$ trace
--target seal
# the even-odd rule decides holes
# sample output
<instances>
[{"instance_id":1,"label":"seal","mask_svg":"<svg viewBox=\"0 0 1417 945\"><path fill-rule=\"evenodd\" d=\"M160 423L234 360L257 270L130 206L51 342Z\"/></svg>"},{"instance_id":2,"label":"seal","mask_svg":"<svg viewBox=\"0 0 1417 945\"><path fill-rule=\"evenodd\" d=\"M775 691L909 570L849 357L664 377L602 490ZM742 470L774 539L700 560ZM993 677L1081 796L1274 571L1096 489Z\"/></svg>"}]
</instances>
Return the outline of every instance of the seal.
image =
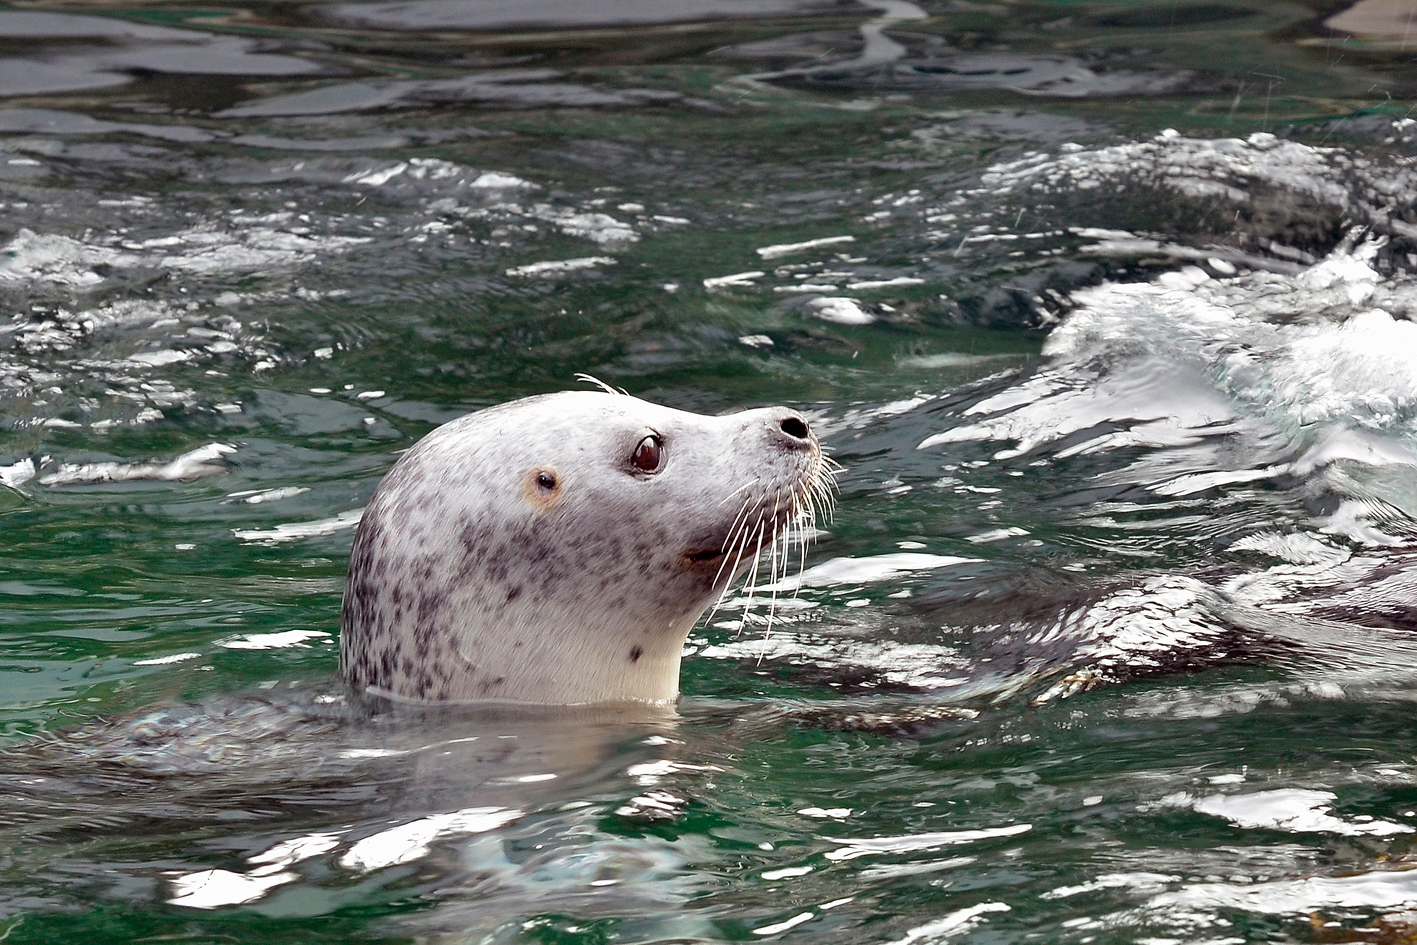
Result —
<instances>
[{"instance_id":1,"label":"seal","mask_svg":"<svg viewBox=\"0 0 1417 945\"><path fill-rule=\"evenodd\" d=\"M794 528L804 540L818 506L831 501L832 471L803 415L779 406L714 417L676 410L608 390L550 393L493 407L451 421L423 438L385 475L364 512L352 550L341 620L340 669L355 691L415 703L512 702L546 704L633 702L668 704L677 698L682 646L700 615L766 552L776 567Z\"/></svg>"}]
</instances>

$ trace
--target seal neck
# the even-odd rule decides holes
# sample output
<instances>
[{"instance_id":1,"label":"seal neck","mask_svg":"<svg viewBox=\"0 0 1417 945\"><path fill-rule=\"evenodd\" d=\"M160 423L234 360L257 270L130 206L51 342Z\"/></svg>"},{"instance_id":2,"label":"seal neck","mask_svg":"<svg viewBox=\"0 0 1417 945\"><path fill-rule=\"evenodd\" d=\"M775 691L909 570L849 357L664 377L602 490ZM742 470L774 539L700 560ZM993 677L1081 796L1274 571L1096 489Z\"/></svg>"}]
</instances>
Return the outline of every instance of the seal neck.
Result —
<instances>
[{"instance_id":1,"label":"seal neck","mask_svg":"<svg viewBox=\"0 0 1417 945\"><path fill-rule=\"evenodd\" d=\"M483 655L482 660L460 647L466 677L458 681L459 699L479 700L491 697L517 702L543 704L635 703L664 706L673 704L678 696L683 646L699 615L695 614L650 634L643 626L619 628L573 625L554 633L540 633L537 640L520 640L522 646L511 645L505 635L483 629L479 632L477 651ZM489 673L503 680L487 692L481 691ZM499 652L506 662L496 665L487 659Z\"/></svg>"}]
</instances>

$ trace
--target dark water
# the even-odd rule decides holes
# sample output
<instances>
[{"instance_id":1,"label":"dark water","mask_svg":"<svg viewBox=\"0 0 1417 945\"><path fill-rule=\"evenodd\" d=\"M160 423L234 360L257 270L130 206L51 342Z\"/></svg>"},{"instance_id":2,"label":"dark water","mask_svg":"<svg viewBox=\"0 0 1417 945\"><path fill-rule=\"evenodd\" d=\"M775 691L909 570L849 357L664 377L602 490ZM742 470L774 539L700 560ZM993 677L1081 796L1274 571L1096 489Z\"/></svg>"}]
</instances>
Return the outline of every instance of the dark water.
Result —
<instances>
[{"instance_id":1,"label":"dark water","mask_svg":"<svg viewBox=\"0 0 1417 945\"><path fill-rule=\"evenodd\" d=\"M1408 941L1417 931L1412 703L1417 696L1417 166L1414 69L1403 4L980 2L413 0L405 3L11 6L0 13L0 727L0 942L1075 942ZM357 512L399 453L436 424L473 408L573 384L579 370L675 407L711 412L778 402L804 410L845 469L838 511L811 551L801 592L764 637L765 608L732 604L691 637L677 714L353 716L335 676L338 601Z\"/></svg>"}]
</instances>

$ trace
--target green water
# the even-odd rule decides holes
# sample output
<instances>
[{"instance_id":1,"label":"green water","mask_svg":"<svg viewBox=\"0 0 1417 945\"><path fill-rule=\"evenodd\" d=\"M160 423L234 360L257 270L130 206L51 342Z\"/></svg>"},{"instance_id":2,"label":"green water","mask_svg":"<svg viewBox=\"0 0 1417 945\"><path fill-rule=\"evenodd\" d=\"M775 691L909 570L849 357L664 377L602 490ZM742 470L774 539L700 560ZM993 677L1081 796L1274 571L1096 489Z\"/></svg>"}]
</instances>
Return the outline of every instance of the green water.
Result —
<instances>
[{"instance_id":1,"label":"green water","mask_svg":"<svg viewBox=\"0 0 1417 945\"><path fill-rule=\"evenodd\" d=\"M18 6L0 9L0 936L2 942L1070 942L1407 941L1414 935L1417 774L1411 759L1417 587L1417 301L1410 48L1400 34L1352 36L1324 23L1342 4L943 3L740 6L666 8L533 5L497 21L490 6L444 0L355 10L296 4ZM444 420L524 395L574 387L582 370L647 399L704 413L783 403L804 411L844 470L837 509L807 556L816 573L765 634L766 604L732 602L690 637L677 712L661 717L591 713L356 716L337 679L338 610L355 517L399 454Z\"/></svg>"}]
</instances>

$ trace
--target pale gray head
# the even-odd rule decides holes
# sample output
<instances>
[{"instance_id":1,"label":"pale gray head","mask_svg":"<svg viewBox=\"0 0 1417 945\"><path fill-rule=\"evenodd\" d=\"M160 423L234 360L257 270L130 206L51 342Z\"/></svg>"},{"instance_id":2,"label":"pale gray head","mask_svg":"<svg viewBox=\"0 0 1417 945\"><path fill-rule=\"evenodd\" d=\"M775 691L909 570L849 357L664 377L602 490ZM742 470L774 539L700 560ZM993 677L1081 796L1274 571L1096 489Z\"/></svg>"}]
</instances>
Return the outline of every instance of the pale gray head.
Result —
<instances>
[{"instance_id":1,"label":"pale gray head","mask_svg":"<svg viewBox=\"0 0 1417 945\"><path fill-rule=\"evenodd\" d=\"M830 473L817 440L802 415L785 408L757 409L714 418L607 392L566 392L525 399L462 417L429 434L395 465L377 489L364 514L354 545L342 613L341 668L355 689L420 702L515 701L548 704L630 701L665 703L677 697L681 647L701 613L786 530L798 525L805 535L816 505L829 501Z\"/></svg>"}]
</instances>

